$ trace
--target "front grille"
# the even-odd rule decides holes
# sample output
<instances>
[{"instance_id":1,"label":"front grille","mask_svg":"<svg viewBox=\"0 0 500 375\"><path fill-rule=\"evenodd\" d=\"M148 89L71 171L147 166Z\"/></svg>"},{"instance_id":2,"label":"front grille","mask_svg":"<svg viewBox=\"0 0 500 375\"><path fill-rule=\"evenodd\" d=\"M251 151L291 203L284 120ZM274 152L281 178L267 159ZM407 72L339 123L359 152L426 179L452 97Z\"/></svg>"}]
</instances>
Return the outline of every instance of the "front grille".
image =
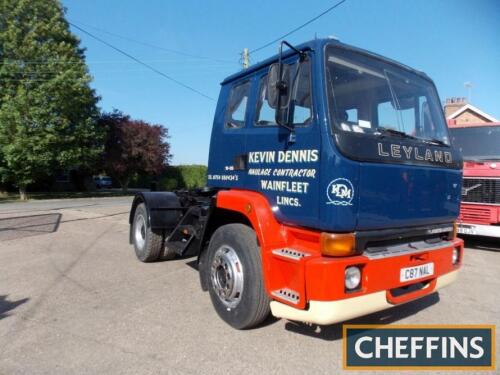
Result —
<instances>
[{"instance_id":1,"label":"front grille","mask_svg":"<svg viewBox=\"0 0 500 375\"><path fill-rule=\"evenodd\" d=\"M492 207L485 206L481 207L470 207L462 204L460 212L460 220L464 222L475 223L491 223L491 211Z\"/></svg>"},{"instance_id":2,"label":"front grille","mask_svg":"<svg viewBox=\"0 0 500 375\"><path fill-rule=\"evenodd\" d=\"M496 204L500 204L500 179L489 178L491 179L483 178L463 178L462 197L462 202Z\"/></svg>"}]
</instances>

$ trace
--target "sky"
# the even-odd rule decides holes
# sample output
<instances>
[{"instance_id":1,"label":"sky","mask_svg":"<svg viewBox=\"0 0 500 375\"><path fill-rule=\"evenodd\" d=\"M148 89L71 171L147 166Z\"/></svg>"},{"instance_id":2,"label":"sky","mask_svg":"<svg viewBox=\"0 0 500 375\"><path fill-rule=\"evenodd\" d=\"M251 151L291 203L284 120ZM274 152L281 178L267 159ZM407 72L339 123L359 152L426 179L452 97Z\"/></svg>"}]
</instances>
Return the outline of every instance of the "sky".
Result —
<instances>
[{"instance_id":1,"label":"sky","mask_svg":"<svg viewBox=\"0 0 500 375\"><path fill-rule=\"evenodd\" d=\"M63 0L68 20L162 72L212 98L217 99L221 81L227 76L240 70L240 55L244 47L255 49L273 40L307 21L333 5L337 1L287 1L257 0L251 1L139 0ZM333 11L286 38L289 42L297 44L318 37L336 36L341 41L391 58L425 72L435 81L441 100L451 97L465 97L469 94L463 83L472 82L471 103L500 120L500 0L348 0ZM165 126L169 131L173 164L206 164L213 118L216 102L184 88L151 71L73 27L73 32L80 37L95 90L101 99L99 105L105 111L120 110L134 118ZM272 45L250 56L251 64L260 61L276 53L278 45ZM134 43L130 38L145 44Z\"/></svg>"}]
</instances>

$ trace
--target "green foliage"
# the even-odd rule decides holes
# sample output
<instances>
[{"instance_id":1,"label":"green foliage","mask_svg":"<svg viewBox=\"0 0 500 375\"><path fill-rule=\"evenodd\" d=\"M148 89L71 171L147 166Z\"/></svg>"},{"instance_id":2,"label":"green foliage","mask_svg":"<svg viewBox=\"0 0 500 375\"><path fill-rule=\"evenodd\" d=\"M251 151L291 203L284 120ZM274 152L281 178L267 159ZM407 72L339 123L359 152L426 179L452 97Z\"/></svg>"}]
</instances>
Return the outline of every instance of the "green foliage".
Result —
<instances>
[{"instance_id":1,"label":"green foliage","mask_svg":"<svg viewBox=\"0 0 500 375\"><path fill-rule=\"evenodd\" d=\"M146 175L135 173L131 178L129 183L129 187L132 188L149 188L151 185L154 179L154 177L150 175Z\"/></svg>"},{"instance_id":2,"label":"green foliage","mask_svg":"<svg viewBox=\"0 0 500 375\"><path fill-rule=\"evenodd\" d=\"M207 167L203 165L180 165L178 166L169 166L166 170L159 182L159 190L163 190L167 191L179 189L185 189L200 188L206 186Z\"/></svg>"},{"instance_id":3,"label":"green foliage","mask_svg":"<svg viewBox=\"0 0 500 375\"><path fill-rule=\"evenodd\" d=\"M184 187L189 188L187 189L194 188L204 187L206 184L207 167L203 165L181 165L176 167L180 170L181 177L184 183Z\"/></svg>"},{"instance_id":4,"label":"green foliage","mask_svg":"<svg viewBox=\"0 0 500 375\"><path fill-rule=\"evenodd\" d=\"M171 177L164 177L160 179L159 183L158 190L165 191L172 191L180 189L181 181L175 178Z\"/></svg>"},{"instance_id":5,"label":"green foliage","mask_svg":"<svg viewBox=\"0 0 500 375\"><path fill-rule=\"evenodd\" d=\"M0 26L0 179L4 182L11 182L23 188L40 178L50 175L57 169L66 169L72 167L91 168L102 152L102 133L97 126L97 96L89 85L91 79L84 61L84 52L79 46L79 40L69 30L68 24L64 18L64 10L58 0L1 0Z\"/></svg>"}]
</instances>

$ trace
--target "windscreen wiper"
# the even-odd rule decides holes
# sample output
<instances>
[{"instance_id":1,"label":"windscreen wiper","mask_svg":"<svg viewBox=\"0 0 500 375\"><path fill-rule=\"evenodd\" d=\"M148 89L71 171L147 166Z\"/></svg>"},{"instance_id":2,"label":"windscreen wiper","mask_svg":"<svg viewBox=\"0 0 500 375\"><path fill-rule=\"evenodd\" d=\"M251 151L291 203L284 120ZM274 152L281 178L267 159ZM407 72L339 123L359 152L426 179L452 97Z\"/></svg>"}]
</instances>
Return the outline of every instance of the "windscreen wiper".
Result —
<instances>
[{"instance_id":1,"label":"windscreen wiper","mask_svg":"<svg viewBox=\"0 0 500 375\"><path fill-rule=\"evenodd\" d=\"M382 137L388 135L398 136L402 138L413 139L417 140L418 138L409 134L405 133L405 132L383 127L378 127L377 129Z\"/></svg>"},{"instance_id":2,"label":"windscreen wiper","mask_svg":"<svg viewBox=\"0 0 500 375\"><path fill-rule=\"evenodd\" d=\"M404 138L421 141L425 143L430 144L445 146L449 147L449 144L441 140L437 139L429 139L421 138L405 133L405 132L392 129L388 128L379 127L378 129L381 134L380 133L381 136L388 135L393 135L398 136Z\"/></svg>"},{"instance_id":3,"label":"windscreen wiper","mask_svg":"<svg viewBox=\"0 0 500 375\"><path fill-rule=\"evenodd\" d=\"M449 148L449 144L441 140L432 138L433 139L422 139L423 142L430 144L445 146L448 146Z\"/></svg>"}]
</instances>

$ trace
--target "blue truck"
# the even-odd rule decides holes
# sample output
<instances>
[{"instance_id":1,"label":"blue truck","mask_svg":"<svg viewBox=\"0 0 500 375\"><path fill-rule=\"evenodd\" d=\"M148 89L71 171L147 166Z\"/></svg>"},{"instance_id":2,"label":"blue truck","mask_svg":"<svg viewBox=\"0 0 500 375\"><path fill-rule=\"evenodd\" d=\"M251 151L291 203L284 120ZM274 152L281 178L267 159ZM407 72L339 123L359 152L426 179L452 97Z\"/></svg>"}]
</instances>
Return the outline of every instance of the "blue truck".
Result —
<instances>
[{"instance_id":1,"label":"blue truck","mask_svg":"<svg viewBox=\"0 0 500 375\"><path fill-rule=\"evenodd\" d=\"M332 39L319 39L295 46L283 41L277 55L226 78L222 83L214 119L210 144L207 188L190 191L138 193L133 202L130 215L130 240L140 261L149 262L181 256L197 256L201 287L209 292L214 308L222 319L238 330L259 325L270 313L277 317L318 324L332 324L392 307L431 294L455 280L463 259L463 243L456 235L456 219L459 212L462 174L462 157L452 146L435 84L427 75L400 63Z\"/></svg>"}]
</instances>

